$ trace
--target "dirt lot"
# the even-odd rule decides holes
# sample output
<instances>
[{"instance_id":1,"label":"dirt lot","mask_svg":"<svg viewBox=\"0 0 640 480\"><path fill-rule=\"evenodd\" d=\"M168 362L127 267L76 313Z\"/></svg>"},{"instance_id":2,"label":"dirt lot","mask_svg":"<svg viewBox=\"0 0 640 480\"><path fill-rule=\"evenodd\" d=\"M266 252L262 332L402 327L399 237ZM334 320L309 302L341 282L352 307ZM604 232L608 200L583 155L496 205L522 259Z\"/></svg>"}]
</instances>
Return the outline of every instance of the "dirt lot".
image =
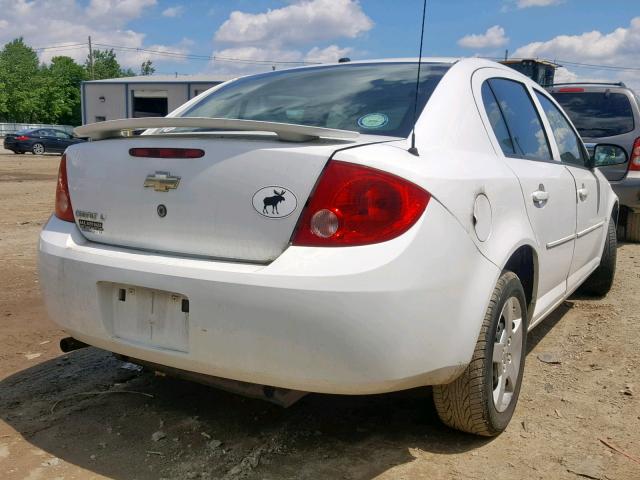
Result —
<instances>
[{"instance_id":1,"label":"dirt lot","mask_svg":"<svg viewBox=\"0 0 640 480\"><path fill-rule=\"evenodd\" d=\"M613 291L603 300L576 298L566 303L530 335L524 385L516 414L507 432L495 439L477 439L448 430L439 423L427 388L392 395L361 397L310 395L288 410L254 400L249 400L201 386L137 371L94 347L62 355L57 343L65 334L47 319L39 294L36 266L37 235L52 209L59 156L10 155L0 150L0 251L3 273L0 283L0 479L74 479L97 478L132 479L181 478L318 479L497 479L640 479L640 464L614 449L640 460L640 245L622 245L618 250L618 271Z\"/></svg>"}]
</instances>

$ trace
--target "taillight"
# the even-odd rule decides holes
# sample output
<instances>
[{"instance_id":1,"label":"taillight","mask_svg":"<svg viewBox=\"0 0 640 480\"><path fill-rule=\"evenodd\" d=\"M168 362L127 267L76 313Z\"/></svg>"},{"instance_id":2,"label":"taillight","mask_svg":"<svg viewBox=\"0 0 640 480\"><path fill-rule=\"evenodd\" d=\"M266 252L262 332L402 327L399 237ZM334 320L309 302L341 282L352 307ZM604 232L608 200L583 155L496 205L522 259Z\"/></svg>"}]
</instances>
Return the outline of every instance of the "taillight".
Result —
<instances>
[{"instance_id":1,"label":"taillight","mask_svg":"<svg viewBox=\"0 0 640 480\"><path fill-rule=\"evenodd\" d=\"M24 141L29 140L29 138L28 136L20 135L21 136L17 136L15 139L19 141Z\"/></svg>"},{"instance_id":2,"label":"taillight","mask_svg":"<svg viewBox=\"0 0 640 480\"><path fill-rule=\"evenodd\" d=\"M71 222L75 222L74 216L69 193L67 177L66 160L66 155L63 155L60 162L56 191L55 206L55 216L62 220Z\"/></svg>"},{"instance_id":3,"label":"taillight","mask_svg":"<svg viewBox=\"0 0 640 480\"><path fill-rule=\"evenodd\" d=\"M204 156L205 152L201 149L183 148L131 148L128 153L134 157L159 158L172 158L181 159L200 158Z\"/></svg>"},{"instance_id":4,"label":"taillight","mask_svg":"<svg viewBox=\"0 0 640 480\"><path fill-rule=\"evenodd\" d=\"M355 246L382 242L395 238L408 230L417 221L424 211L430 199L430 194L420 187L400 177L372 168L340 161L330 161L322 175L299 221L291 244L298 246Z\"/></svg>"},{"instance_id":5,"label":"taillight","mask_svg":"<svg viewBox=\"0 0 640 480\"><path fill-rule=\"evenodd\" d=\"M629 168L629 170L640 171L640 137L635 140L631 154Z\"/></svg>"}]
</instances>

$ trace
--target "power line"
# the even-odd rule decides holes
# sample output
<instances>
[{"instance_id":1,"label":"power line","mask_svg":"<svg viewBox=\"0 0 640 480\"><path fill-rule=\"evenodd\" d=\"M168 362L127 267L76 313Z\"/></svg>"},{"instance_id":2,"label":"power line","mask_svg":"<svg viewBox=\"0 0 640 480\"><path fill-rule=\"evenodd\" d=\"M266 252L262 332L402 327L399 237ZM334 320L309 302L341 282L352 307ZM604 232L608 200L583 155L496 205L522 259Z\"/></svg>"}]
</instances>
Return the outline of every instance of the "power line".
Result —
<instances>
[{"instance_id":1,"label":"power line","mask_svg":"<svg viewBox=\"0 0 640 480\"><path fill-rule=\"evenodd\" d=\"M558 62L560 63L578 67L587 68L608 70L625 71L640 71L640 68L636 67L628 67L605 65L600 65L584 63L576 62L565 60L560 60L559 58Z\"/></svg>"},{"instance_id":2,"label":"power line","mask_svg":"<svg viewBox=\"0 0 640 480\"><path fill-rule=\"evenodd\" d=\"M626 67L614 65L608 65L584 63L560 59L551 60L543 58L536 58L536 60L546 61L550 61L553 63L566 65L583 68L600 70L623 71L640 71L640 68L636 67ZM503 58L495 57L483 57L481 56L477 58L483 58L498 61L503 61ZM508 57L509 60L531 60L531 58Z\"/></svg>"},{"instance_id":3,"label":"power line","mask_svg":"<svg viewBox=\"0 0 640 480\"><path fill-rule=\"evenodd\" d=\"M57 45L45 47L36 47L32 49L36 51L53 50L62 49L66 49L85 48L87 45L87 43L79 43L75 44L71 44Z\"/></svg>"},{"instance_id":4,"label":"power line","mask_svg":"<svg viewBox=\"0 0 640 480\"><path fill-rule=\"evenodd\" d=\"M192 60L211 61L263 65L271 65L275 64L284 65L306 65L319 64L320 62L277 60L263 60L238 58L222 56L175 52L138 47L134 47L101 43L93 43L94 46L113 49L118 51L141 52L170 58ZM570 60L557 59L553 61L555 62L579 68L601 70L616 71L625 71L640 72L640 67L635 67L587 63ZM81 49L88 47L88 43L75 43L77 44L56 45L34 48L35 51L60 51ZM503 60L502 58L492 57L480 57L499 61ZM512 60L518 60L518 58L511 57Z\"/></svg>"},{"instance_id":5,"label":"power line","mask_svg":"<svg viewBox=\"0 0 640 480\"><path fill-rule=\"evenodd\" d=\"M116 50L144 52L162 56L164 56L187 59L211 61L234 62L252 64L283 64L300 65L317 64L320 62L296 61L264 60L244 59L212 55L191 54L185 53L156 50L138 47L130 47L99 43L93 45L109 48Z\"/></svg>"}]
</instances>

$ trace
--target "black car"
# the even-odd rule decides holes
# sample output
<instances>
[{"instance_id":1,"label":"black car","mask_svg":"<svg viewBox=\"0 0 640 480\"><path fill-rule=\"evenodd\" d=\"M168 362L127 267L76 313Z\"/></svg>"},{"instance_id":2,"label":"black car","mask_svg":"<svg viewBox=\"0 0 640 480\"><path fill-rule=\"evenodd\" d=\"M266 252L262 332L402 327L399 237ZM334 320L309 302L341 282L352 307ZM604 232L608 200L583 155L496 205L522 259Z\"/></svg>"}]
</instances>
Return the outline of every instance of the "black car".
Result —
<instances>
[{"instance_id":1,"label":"black car","mask_svg":"<svg viewBox=\"0 0 640 480\"><path fill-rule=\"evenodd\" d=\"M84 139L76 138L64 131L52 128L37 128L22 130L14 134L8 134L4 140L4 149L20 154L27 152L40 155L46 153L63 153L67 147L73 144L86 141Z\"/></svg>"}]
</instances>

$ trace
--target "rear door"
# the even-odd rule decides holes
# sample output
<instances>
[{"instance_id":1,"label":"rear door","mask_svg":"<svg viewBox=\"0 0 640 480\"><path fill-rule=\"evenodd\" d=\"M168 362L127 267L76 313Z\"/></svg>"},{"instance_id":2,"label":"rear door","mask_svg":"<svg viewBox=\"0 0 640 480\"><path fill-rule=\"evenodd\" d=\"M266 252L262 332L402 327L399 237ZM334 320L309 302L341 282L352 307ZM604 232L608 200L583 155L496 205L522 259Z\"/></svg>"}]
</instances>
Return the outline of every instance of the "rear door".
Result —
<instances>
[{"instance_id":1,"label":"rear door","mask_svg":"<svg viewBox=\"0 0 640 480\"><path fill-rule=\"evenodd\" d=\"M67 147L73 143L72 136L62 131L54 130L54 135L55 133L57 143L56 147L59 152L63 152Z\"/></svg>"},{"instance_id":2,"label":"rear door","mask_svg":"<svg viewBox=\"0 0 640 480\"><path fill-rule=\"evenodd\" d=\"M640 114L637 103L634 97L628 90L618 87L558 87L551 90L552 95L571 119L583 141L590 144L607 143L618 145L624 148L630 158L634 142L640 135L638 121ZM624 178L628 170L628 162L624 164L598 167L609 181L618 181Z\"/></svg>"},{"instance_id":3,"label":"rear door","mask_svg":"<svg viewBox=\"0 0 640 480\"><path fill-rule=\"evenodd\" d=\"M572 263L568 279L569 290L576 287L598 266L604 231L607 229L604 207L601 203L601 188L600 181L593 171L588 168L588 157L581 140L563 113L546 94L536 90L536 96L549 128L552 132L552 142L555 158L563 163L575 180L577 192L575 203L577 212L576 235L576 241Z\"/></svg>"},{"instance_id":4,"label":"rear door","mask_svg":"<svg viewBox=\"0 0 640 480\"><path fill-rule=\"evenodd\" d=\"M46 152L60 152L60 146L54 131L51 129L41 129L39 131L40 143L44 144Z\"/></svg>"},{"instance_id":5,"label":"rear door","mask_svg":"<svg viewBox=\"0 0 640 480\"><path fill-rule=\"evenodd\" d=\"M504 160L519 179L528 216L537 240L539 274L536 306L533 315L534 320L556 305L565 295L567 288L566 280L570 269L575 240L576 216L575 197L576 193L574 179L566 168L553 158L550 145L541 120L534 105L528 87L515 79L494 77L491 73L505 77L510 75L502 70L485 70L482 75L486 77L481 86L481 94L487 115Z\"/></svg>"}]
</instances>

